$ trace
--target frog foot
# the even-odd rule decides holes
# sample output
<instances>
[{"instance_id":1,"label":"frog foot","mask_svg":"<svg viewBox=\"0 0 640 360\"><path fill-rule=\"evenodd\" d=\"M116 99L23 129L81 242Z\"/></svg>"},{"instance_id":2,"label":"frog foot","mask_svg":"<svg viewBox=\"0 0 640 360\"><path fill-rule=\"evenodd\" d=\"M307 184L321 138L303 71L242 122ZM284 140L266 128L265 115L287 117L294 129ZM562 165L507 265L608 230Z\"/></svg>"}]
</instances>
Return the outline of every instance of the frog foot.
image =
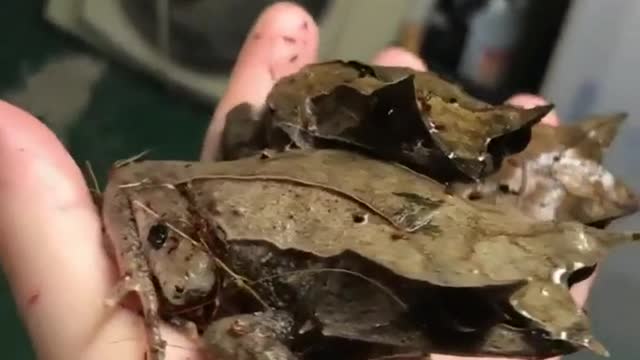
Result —
<instances>
[{"instance_id":1,"label":"frog foot","mask_svg":"<svg viewBox=\"0 0 640 360\"><path fill-rule=\"evenodd\" d=\"M194 322L187 320L179 318L174 318L169 320L169 323L174 327L182 334L191 340L198 340L200 337L197 326Z\"/></svg>"},{"instance_id":2,"label":"frog foot","mask_svg":"<svg viewBox=\"0 0 640 360\"><path fill-rule=\"evenodd\" d=\"M160 325L161 321L158 312L158 300L150 279L142 276L137 276L125 275L114 287L111 294L105 301L106 305L110 307L114 307L121 303L125 296L132 292L137 294L142 304L144 324L147 332L148 349L147 360L165 360L166 343L163 339L160 330Z\"/></svg>"},{"instance_id":3,"label":"frog foot","mask_svg":"<svg viewBox=\"0 0 640 360\"><path fill-rule=\"evenodd\" d=\"M293 325L293 320L289 314L281 311L267 311L258 313L235 315L219 319L209 325L203 334L203 338L207 352L214 358L218 360L298 360L297 356L293 354L285 344L285 340L291 336Z\"/></svg>"}]
</instances>

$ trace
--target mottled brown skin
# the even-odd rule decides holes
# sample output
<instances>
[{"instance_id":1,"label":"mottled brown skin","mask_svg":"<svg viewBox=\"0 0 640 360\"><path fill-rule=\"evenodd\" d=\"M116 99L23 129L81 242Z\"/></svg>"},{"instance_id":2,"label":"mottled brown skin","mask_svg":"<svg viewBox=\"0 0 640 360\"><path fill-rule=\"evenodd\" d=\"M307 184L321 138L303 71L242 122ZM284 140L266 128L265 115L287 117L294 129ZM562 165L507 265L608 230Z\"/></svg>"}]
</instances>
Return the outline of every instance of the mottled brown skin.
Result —
<instances>
[{"instance_id":1,"label":"mottled brown skin","mask_svg":"<svg viewBox=\"0 0 640 360\"><path fill-rule=\"evenodd\" d=\"M635 213L640 207L639 199L633 190L603 167L602 163L604 154L614 140L626 114L612 114L586 118L574 125L549 126L544 124L534 126L531 141L524 151L506 158L499 171L475 184L456 183L449 187L450 192L478 201L516 207L527 215L542 221L555 220L573 220L588 224L602 224Z\"/></svg>"},{"instance_id":2,"label":"mottled brown skin","mask_svg":"<svg viewBox=\"0 0 640 360\"><path fill-rule=\"evenodd\" d=\"M142 240L137 233L131 204L127 193L120 190L118 186L122 183L115 177L104 192L102 214L107 236L113 246L117 262L121 275L121 279L114 289L111 297L106 300L108 305L115 306L121 302L129 293L133 292L137 294L141 302L145 327L147 331L149 346L148 357L152 360L165 360L166 344L160 333L160 318L158 314L159 301L152 280L152 273L143 246Z\"/></svg>"},{"instance_id":3,"label":"mottled brown skin","mask_svg":"<svg viewBox=\"0 0 640 360\"><path fill-rule=\"evenodd\" d=\"M381 295L380 289L389 289L411 310L428 309L420 322L395 320L388 333L373 333L357 319L350 319L332 331L354 330L338 335L348 339L356 338L383 345L408 330L410 347L426 352L443 352L461 355L510 355L545 357L585 347L602 354L606 350L592 337L587 316L572 302L566 284L568 274L601 261L611 246L637 239L636 235L614 234L572 222L533 222L528 217L506 208L474 203L446 194L442 185L407 168L346 151L322 150L314 151L294 151L216 163L148 161L115 168L105 194L104 212L108 235L115 244L124 278L121 289L137 292L142 301L152 347L158 356L163 345L156 328L162 314L158 298L165 298L168 291L155 288L153 281L170 285L187 266L178 258L153 257L144 243L150 239L145 230L162 223L197 253L201 249L220 261L203 267L187 284L201 296L215 284L222 284L221 304L237 303L224 300L230 289L237 287L253 305L240 301L236 309L224 309L209 332L217 333L226 315L237 316L239 311L258 311L257 304L297 313L296 324L305 324L292 306L311 306L312 314L329 305L324 301L312 303L305 299L330 299L331 292L314 286L303 276L283 276L287 271L326 268L328 263L375 280L384 286L357 293L350 298L338 298L338 305L319 320L326 332L334 316L346 316L361 309L345 304L362 304ZM465 315L450 324L450 316L437 321L437 300L446 293L464 304L468 294L457 293L465 288L498 292L474 297L482 303L502 303L503 309L478 324ZM271 271L280 284L262 285L246 282L259 280ZM452 343L437 337L448 331L472 343ZM273 265L246 248L253 246L277 261ZM489 335L480 342L468 332L477 330ZM223 263L227 268L220 277L210 277ZM148 216L135 213L142 203ZM501 318L510 307L511 319ZM372 308L380 308L381 302L375 302Z\"/></svg>"},{"instance_id":4,"label":"mottled brown skin","mask_svg":"<svg viewBox=\"0 0 640 360\"><path fill-rule=\"evenodd\" d=\"M530 135L530 128L552 109L550 105L526 109L509 105L492 106L468 95L460 88L442 79L432 72L422 72L406 68L367 65L359 62L330 61L308 65L297 72L278 81L268 96L265 110L261 118L254 120L244 104L230 114L222 140L224 158L228 160L243 157L267 148L282 150L292 147L304 149L341 146L365 151L369 154L402 163L439 181L479 179L498 170L502 157L521 151L526 146Z\"/></svg>"},{"instance_id":5,"label":"mottled brown skin","mask_svg":"<svg viewBox=\"0 0 640 360\"><path fill-rule=\"evenodd\" d=\"M208 300L215 289L216 282L214 262L202 244L186 241L174 232L158 231L157 215L168 216L178 221L171 222L175 229L191 233L194 225L189 217L188 206L182 197L166 188L148 189L152 196L161 196L167 205L162 214L156 214L146 206L148 193L142 194L129 182L121 166L115 166L111 174L111 181L104 192L102 202L103 206L102 211L107 237L111 240L122 278L108 302L112 306L117 304L130 292L137 293L141 302L150 343L149 360L164 360L166 344L160 334L160 314L164 314L166 320L177 320L171 315L175 312L184 313L184 310ZM175 323L185 325L185 330L192 332L193 326L189 320L195 315L188 311ZM199 318L209 319L206 315L198 314L199 307L194 310Z\"/></svg>"},{"instance_id":6,"label":"mottled brown skin","mask_svg":"<svg viewBox=\"0 0 640 360\"><path fill-rule=\"evenodd\" d=\"M296 356L283 344L292 332L293 322L289 314L278 312L267 312L252 314L242 314L221 319L208 328L203 336L205 340L207 350L214 359L254 360L297 360Z\"/></svg>"}]
</instances>

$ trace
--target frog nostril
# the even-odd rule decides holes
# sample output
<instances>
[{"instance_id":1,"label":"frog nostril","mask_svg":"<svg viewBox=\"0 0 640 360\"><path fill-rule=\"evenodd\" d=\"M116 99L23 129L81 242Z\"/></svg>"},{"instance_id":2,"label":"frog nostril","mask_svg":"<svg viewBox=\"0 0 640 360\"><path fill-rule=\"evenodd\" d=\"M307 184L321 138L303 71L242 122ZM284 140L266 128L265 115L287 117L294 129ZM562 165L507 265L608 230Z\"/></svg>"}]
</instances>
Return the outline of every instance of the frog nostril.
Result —
<instances>
[{"instance_id":1,"label":"frog nostril","mask_svg":"<svg viewBox=\"0 0 640 360\"><path fill-rule=\"evenodd\" d=\"M185 290L184 287L176 285L175 287L174 285L174 289L177 294L183 294Z\"/></svg>"}]
</instances>

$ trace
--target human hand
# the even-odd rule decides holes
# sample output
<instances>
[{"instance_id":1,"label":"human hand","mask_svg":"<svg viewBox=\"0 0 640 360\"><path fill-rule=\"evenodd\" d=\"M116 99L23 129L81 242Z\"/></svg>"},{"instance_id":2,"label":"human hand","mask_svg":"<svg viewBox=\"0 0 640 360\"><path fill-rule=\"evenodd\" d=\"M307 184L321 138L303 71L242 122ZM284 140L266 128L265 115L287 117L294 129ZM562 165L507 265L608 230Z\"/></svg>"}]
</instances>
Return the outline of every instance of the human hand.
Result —
<instances>
[{"instance_id":1,"label":"human hand","mask_svg":"<svg viewBox=\"0 0 640 360\"><path fill-rule=\"evenodd\" d=\"M146 348L146 339L140 316L125 307L106 308L104 302L119 277L103 246L100 220L81 172L68 153L52 132L33 116L5 102L0 102L0 162L4 167L0 177L0 260L24 323L40 359L143 359ZM303 9L288 3L272 5L263 13L249 36L236 64L227 93L215 112L202 153L203 159L211 159L216 153L226 112L239 103L261 104L275 80L297 70L305 64L315 61L318 42L318 30L311 17ZM167 325L162 330L168 344L167 359L202 359L194 343L181 333ZM417 57L393 47L382 52L373 61L378 64L408 66L423 70L425 66ZM572 292L580 305L584 302L592 278L575 286ZM544 100L528 95L513 97L510 102L524 106L531 106ZM544 121L557 124L556 115L550 113ZM463 358L434 355L434 360Z\"/></svg>"}]
</instances>

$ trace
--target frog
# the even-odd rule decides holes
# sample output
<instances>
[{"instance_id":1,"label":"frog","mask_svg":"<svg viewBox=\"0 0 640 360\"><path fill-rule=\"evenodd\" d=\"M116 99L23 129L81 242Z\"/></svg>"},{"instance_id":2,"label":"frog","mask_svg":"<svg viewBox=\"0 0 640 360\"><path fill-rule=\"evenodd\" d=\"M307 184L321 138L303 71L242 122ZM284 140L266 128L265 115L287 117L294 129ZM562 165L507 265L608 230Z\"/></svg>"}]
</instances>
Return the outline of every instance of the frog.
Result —
<instances>
[{"instance_id":1,"label":"frog","mask_svg":"<svg viewBox=\"0 0 640 360\"><path fill-rule=\"evenodd\" d=\"M240 104L229 112L222 138L222 159L231 160L258 153L265 149L284 151L293 148L299 149L344 147L384 159L401 163L442 182L459 181L473 182L497 171L504 157L522 151L531 137L531 128L553 109L553 104L524 108L506 104L492 105L471 96L454 83L431 71L419 71L402 67L371 65L356 61L333 60L306 65L298 71L277 81L267 96L264 106L254 109L246 104Z\"/></svg>"},{"instance_id":2,"label":"frog","mask_svg":"<svg viewBox=\"0 0 640 360\"><path fill-rule=\"evenodd\" d=\"M166 226L166 238L180 238L187 244L210 255L199 258L205 266L188 281L180 281L193 299L215 287L215 293L206 295L217 304L213 315L196 326L205 350L218 359L314 359L342 353L345 358L366 358L411 354L418 356L440 353L471 356L520 356L540 359L585 348L605 356L608 350L593 336L587 314L574 303L567 288L572 275L601 261L611 247L640 240L639 233L617 233L572 221L535 221L511 208L475 202L445 192L445 185L406 166L342 149L294 149L284 152L270 152L223 162L147 161L130 162L114 167L104 194L103 211L107 233L118 255L122 279L116 289L117 299L132 291L141 299L152 360L162 359L165 345L157 327L165 314L161 299L173 293L166 290L189 268L169 252L143 244L157 241L154 228Z\"/></svg>"},{"instance_id":3,"label":"frog","mask_svg":"<svg viewBox=\"0 0 640 360\"><path fill-rule=\"evenodd\" d=\"M499 171L473 184L458 182L452 182L447 190L471 200L495 203L508 203L528 215L542 221L553 220L573 220L594 226L605 227L613 221L635 214L640 207L640 200L634 190L604 166L603 162L606 152L613 143L628 114L623 112L606 114L593 114L566 125L553 126L541 123L533 126L531 140L524 151L506 157Z\"/></svg>"}]
</instances>

